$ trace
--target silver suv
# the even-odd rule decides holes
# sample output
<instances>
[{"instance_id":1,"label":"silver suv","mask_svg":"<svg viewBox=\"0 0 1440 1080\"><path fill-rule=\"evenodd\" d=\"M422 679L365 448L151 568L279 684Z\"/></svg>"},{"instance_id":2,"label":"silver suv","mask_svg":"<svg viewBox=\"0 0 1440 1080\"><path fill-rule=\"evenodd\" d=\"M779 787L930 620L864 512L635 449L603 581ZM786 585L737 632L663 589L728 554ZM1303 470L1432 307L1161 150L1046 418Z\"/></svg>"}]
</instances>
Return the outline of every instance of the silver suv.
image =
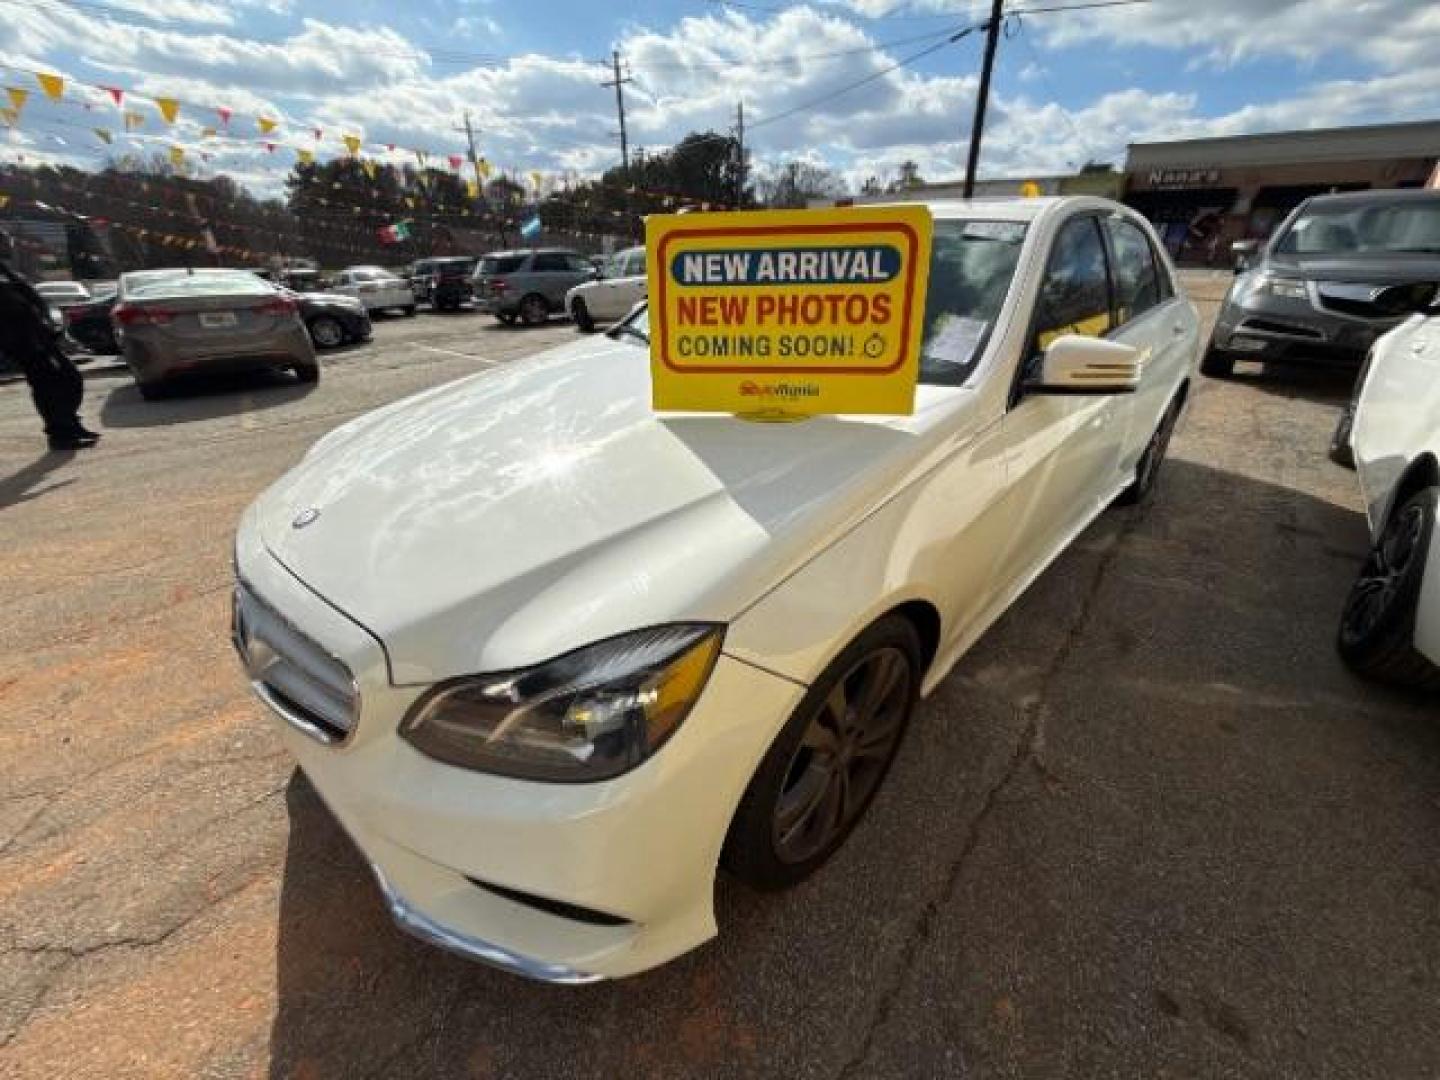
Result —
<instances>
[{"instance_id":1,"label":"silver suv","mask_svg":"<svg viewBox=\"0 0 1440 1080\"><path fill-rule=\"evenodd\" d=\"M573 286L596 277L598 273L587 259L572 250L559 248L540 248L490 253L482 257L474 273L474 291L476 307L493 314L503 323L512 324L519 318L529 326L544 323L552 313L564 311L565 295Z\"/></svg>"}]
</instances>

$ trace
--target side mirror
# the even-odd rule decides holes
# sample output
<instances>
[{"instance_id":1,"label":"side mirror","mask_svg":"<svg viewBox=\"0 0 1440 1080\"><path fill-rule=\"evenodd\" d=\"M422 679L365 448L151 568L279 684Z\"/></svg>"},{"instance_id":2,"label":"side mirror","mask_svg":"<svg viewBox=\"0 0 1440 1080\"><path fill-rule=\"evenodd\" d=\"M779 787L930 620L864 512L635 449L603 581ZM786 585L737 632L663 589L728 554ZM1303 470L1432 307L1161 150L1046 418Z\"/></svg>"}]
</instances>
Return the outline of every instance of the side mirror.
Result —
<instances>
[{"instance_id":1,"label":"side mirror","mask_svg":"<svg viewBox=\"0 0 1440 1080\"><path fill-rule=\"evenodd\" d=\"M1250 259L1260 251L1260 242L1253 239L1234 241L1231 245L1231 251L1235 259L1234 269L1237 274L1249 269Z\"/></svg>"},{"instance_id":2,"label":"side mirror","mask_svg":"<svg viewBox=\"0 0 1440 1080\"><path fill-rule=\"evenodd\" d=\"M1089 336L1066 334L1053 340L1045 350L1039 373L1026 384L1029 390L1045 393L1114 394L1132 392L1138 387L1143 369L1144 357L1140 349L1130 345Z\"/></svg>"}]
</instances>

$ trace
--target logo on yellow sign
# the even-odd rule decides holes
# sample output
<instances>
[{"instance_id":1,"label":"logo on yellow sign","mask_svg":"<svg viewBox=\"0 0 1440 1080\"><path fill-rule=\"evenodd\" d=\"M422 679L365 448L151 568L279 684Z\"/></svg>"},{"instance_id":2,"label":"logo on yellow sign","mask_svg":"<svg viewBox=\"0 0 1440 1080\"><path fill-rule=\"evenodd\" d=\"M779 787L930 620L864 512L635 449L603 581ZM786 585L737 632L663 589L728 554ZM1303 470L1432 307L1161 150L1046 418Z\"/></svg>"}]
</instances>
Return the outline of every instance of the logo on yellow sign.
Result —
<instances>
[{"instance_id":1,"label":"logo on yellow sign","mask_svg":"<svg viewBox=\"0 0 1440 1080\"><path fill-rule=\"evenodd\" d=\"M657 410L709 411L748 414L909 413L913 410L933 225L928 210L920 205L816 211L756 212L653 216L647 222L653 404Z\"/></svg>"}]
</instances>

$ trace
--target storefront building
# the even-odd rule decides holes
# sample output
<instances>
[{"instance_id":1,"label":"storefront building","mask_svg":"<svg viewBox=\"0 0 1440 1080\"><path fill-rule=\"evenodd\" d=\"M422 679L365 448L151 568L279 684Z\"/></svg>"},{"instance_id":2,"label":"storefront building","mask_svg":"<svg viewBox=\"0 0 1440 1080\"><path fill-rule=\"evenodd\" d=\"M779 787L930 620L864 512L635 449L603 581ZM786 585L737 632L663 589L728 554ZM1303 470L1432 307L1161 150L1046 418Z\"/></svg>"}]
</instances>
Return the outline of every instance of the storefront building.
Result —
<instances>
[{"instance_id":1,"label":"storefront building","mask_svg":"<svg viewBox=\"0 0 1440 1080\"><path fill-rule=\"evenodd\" d=\"M1294 207L1310 196L1332 192L1426 186L1440 161L1440 121L1423 122L1149 143L1130 144L1127 153L1124 200L1154 222L1173 256L1187 263L1222 265L1229 262L1229 244L1238 239L1266 238Z\"/></svg>"}]
</instances>

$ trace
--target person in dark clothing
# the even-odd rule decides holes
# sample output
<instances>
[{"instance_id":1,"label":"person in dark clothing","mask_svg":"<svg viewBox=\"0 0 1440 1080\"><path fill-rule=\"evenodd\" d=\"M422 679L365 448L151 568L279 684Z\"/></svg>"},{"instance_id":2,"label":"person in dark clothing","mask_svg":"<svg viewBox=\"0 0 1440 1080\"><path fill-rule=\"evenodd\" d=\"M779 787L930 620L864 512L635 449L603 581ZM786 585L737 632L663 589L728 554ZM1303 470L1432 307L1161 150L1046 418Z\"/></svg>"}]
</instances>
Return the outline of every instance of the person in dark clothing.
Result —
<instances>
[{"instance_id":1,"label":"person in dark clothing","mask_svg":"<svg viewBox=\"0 0 1440 1080\"><path fill-rule=\"evenodd\" d=\"M27 380L35 406L44 422L45 431L52 449L76 449L95 445L100 436L81 425L78 412L83 395L83 381L76 367L58 346L58 333L51 324L48 305L25 279L11 270L6 261L9 251L8 237L0 232L0 353L21 369Z\"/></svg>"}]
</instances>

